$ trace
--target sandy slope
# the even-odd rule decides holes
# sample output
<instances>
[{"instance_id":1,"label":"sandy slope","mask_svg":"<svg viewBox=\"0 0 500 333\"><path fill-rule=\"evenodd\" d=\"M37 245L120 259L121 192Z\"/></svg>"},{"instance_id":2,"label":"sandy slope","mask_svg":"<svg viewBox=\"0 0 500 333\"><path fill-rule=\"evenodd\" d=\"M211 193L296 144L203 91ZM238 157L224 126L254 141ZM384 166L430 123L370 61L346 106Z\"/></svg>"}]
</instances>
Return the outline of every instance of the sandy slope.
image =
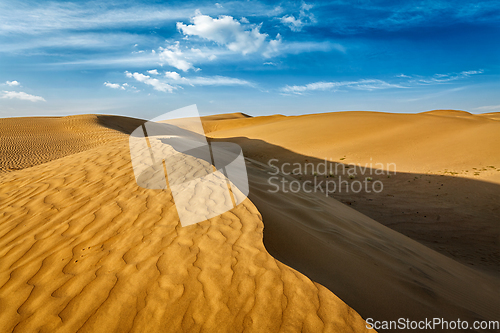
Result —
<instances>
[{"instance_id":1,"label":"sandy slope","mask_svg":"<svg viewBox=\"0 0 500 333\"><path fill-rule=\"evenodd\" d=\"M479 169L478 179L500 182L500 156L499 152L500 140L499 130L500 124L492 115L475 115L462 111L432 111L418 114L393 114L377 112L343 112L298 116L294 117L272 116L220 121L217 127L209 120L209 131L213 137L245 137L262 140L302 155L337 161L344 157L344 163L396 163L398 171L418 173L426 172L441 173L445 171L454 172L461 176L474 178L474 168ZM482 171L481 168L489 166L495 167ZM276 118L281 121L267 121Z\"/></svg>"},{"instance_id":2,"label":"sandy slope","mask_svg":"<svg viewBox=\"0 0 500 333\"><path fill-rule=\"evenodd\" d=\"M123 139L124 134L118 131L119 129L131 130L143 122L136 119L120 117L127 122L117 121L117 116L82 115L84 116L52 117L34 117L0 118L0 172L4 172L21 169L44 163L67 155L83 151L119 139ZM112 131L109 127L117 129Z\"/></svg>"},{"instance_id":3,"label":"sandy slope","mask_svg":"<svg viewBox=\"0 0 500 333\"><path fill-rule=\"evenodd\" d=\"M332 198L312 193L269 193L269 167L249 159L247 164L251 198L233 210L218 217L189 227L181 228L172 203L172 196L166 191L140 189L135 183L131 169L126 136L116 133L109 143L30 168L1 174L0 194L0 326L8 331L129 331L244 331L270 332L279 331L364 331L364 322L354 309L364 317L387 320L405 317L415 320L437 317L453 320L498 320L500 285L498 279L479 272L442 255L384 226ZM205 121L205 128L212 127L212 135L226 134L235 125L238 133L285 137L286 126L280 127L289 117L253 118L223 116ZM295 159L313 158L260 141L232 138L240 143L251 157L258 159L273 157ZM112 133L111 128L129 129L131 120L115 119L92 124L109 127L96 129ZM314 144L306 135L301 139L290 134L288 144ZM303 123L291 128L295 135L301 134ZM401 208L411 207L410 201L400 200ZM284 264L291 266L322 285L314 282ZM268 254L262 243L262 235L267 249L280 263ZM348 306L321 285L328 288L346 302ZM404 191L398 178L393 185ZM395 212L393 206L385 211Z\"/></svg>"},{"instance_id":4,"label":"sandy slope","mask_svg":"<svg viewBox=\"0 0 500 333\"><path fill-rule=\"evenodd\" d=\"M298 270L327 287L364 317L379 320L397 320L403 318L422 320L433 318L443 318L450 321L460 318L471 323L476 320L498 320L498 310L500 306L500 280L463 265L428 248L384 226L334 199L317 193L291 192L269 193L275 189L268 184L269 168L255 161L249 167L250 199L259 208L265 224L264 243L267 249L274 257Z\"/></svg>"},{"instance_id":5,"label":"sandy slope","mask_svg":"<svg viewBox=\"0 0 500 333\"><path fill-rule=\"evenodd\" d=\"M322 163L326 157L332 165L347 164L367 166L365 176L359 167L353 166L358 175L352 181L362 181L368 176L383 183L383 191L379 193L350 193L336 191L330 195L389 227L463 263L499 276L500 272L500 184L500 124L497 113L475 115L462 111L443 110L414 114L393 114L374 112L342 112L291 117L275 116L221 120L207 119L205 128L209 135L219 140L236 142L242 146L246 156L265 163L274 158L280 160L272 164L280 166L283 162L310 163ZM390 170L397 169L397 176L379 175L373 173L389 165ZM343 168L333 179L348 178ZM300 176L302 181L315 179L312 174ZM325 175L319 175L319 180L328 180Z\"/></svg>"},{"instance_id":6,"label":"sandy slope","mask_svg":"<svg viewBox=\"0 0 500 333\"><path fill-rule=\"evenodd\" d=\"M111 118L96 120L96 116L83 116L69 129L64 125L68 119L19 119L14 123L18 130L13 131L12 122L2 120L2 133L7 127L11 132L4 146L18 152L2 158L4 165L14 169L59 158L37 166L0 175L0 325L2 332L123 332L127 331L144 332L286 332L359 332L365 330L364 322L359 315L327 289L272 258L262 244L263 224L259 212L249 200L231 211L205 222L182 228L173 205L172 197L168 191L142 189L137 186L131 168L127 137L103 126L126 129L133 127L128 119ZM84 137L72 148L74 136ZM59 145L64 148L54 153L52 147Z\"/></svg>"}]
</instances>

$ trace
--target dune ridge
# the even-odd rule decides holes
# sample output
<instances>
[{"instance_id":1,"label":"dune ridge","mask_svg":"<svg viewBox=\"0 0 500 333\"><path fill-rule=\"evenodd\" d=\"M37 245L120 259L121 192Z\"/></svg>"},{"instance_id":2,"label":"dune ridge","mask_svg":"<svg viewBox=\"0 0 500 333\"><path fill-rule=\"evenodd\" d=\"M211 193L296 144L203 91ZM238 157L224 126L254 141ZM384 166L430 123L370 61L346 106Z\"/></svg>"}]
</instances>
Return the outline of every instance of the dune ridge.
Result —
<instances>
[{"instance_id":1,"label":"dune ridge","mask_svg":"<svg viewBox=\"0 0 500 333\"><path fill-rule=\"evenodd\" d=\"M330 164L350 167L358 174L351 180L346 173L334 174L332 179L318 174L318 180L338 180L340 176L349 181L363 181L367 177L383 183L383 191L379 193L351 193L337 191L329 195L381 223L418 241L425 245L462 263L500 277L500 231L498 224L500 213L500 124L493 113L476 115L463 111L439 110L415 114L398 114L375 112L339 112L274 118L273 122L265 121L271 117L259 117L207 122L209 127L222 130L211 131L208 135L215 140L236 142L241 146L246 156L266 164L274 158L273 165L279 166L284 163L297 163L303 166L307 163L320 164L326 158ZM396 175L374 174L383 169L397 171ZM300 175L301 181L314 180L314 175Z\"/></svg>"},{"instance_id":2,"label":"dune ridge","mask_svg":"<svg viewBox=\"0 0 500 333\"><path fill-rule=\"evenodd\" d=\"M311 131L317 119L324 124L327 119L320 117L313 121L284 123L300 117L236 118L225 114L219 119L204 120L212 138L240 143L246 155L251 196L242 205L216 218L182 229L173 209L172 196L166 191L148 191L137 187L131 170L126 141L121 139L30 168L2 174L0 197L0 232L1 256L7 260L0 262L0 324L14 331L36 330L61 332L107 330L130 331L320 331L357 332L366 330L362 317L388 321L403 317L413 320L437 317L453 320L497 320L499 280L442 255L379 223L332 198L315 193L269 193L269 167L263 161L271 156L289 161L315 158L275 145L272 139L280 130L286 139L286 129L300 135L295 123ZM98 126L127 132L130 120L99 120ZM293 134L287 148L297 144L312 149L310 137L295 141ZM270 143L252 138L255 133L271 137ZM424 115L432 122L444 117L435 115ZM233 130L249 137L226 135ZM361 115L354 113L343 117L358 119Z\"/></svg>"},{"instance_id":3,"label":"dune ridge","mask_svg":"<svg viewBox=\"0 0 500 333\"><path fill-rule=\"evenodd\" d=\"M0 118L0 131L0 173L22 169L48 162L70 154L84 151L124 137L124 133L120 132L120 126L127 130L131 130L139 125L144 121L125 117L89 115L78 115L63 117L34 117ZM112 130L106 126L114 127L118 130Z\"/></svg>"},{"instance_id":4,"label":"dune ridge","mask_svg":"<svg viewBox=\"0 0 500 333\"><path fill-rule=\"evenodd\" d=\"M474 115L464 111L433 111L416 114L401 114L360 111L351 111L297 116L270 116L218 121L220 130L209 131L211 137L217 138L232 137L244 137L261 140L290 150L296 153L322 159L326 157L336 161L344 157L344 163L389 162L396 163L399 172L437 172L446 170L454 172L463 177L475 177L473 169L490 165L495 166L495 170L479 171L480 178L500 183L500 154L494 154L494 148L500 145L499 129L500 123L488 116ZM279 121L267 122L266 119L278 119ZM212 121L207 121L213 127Z\"/></svg>"},{"instance_id":5,"label":"dune ridge","mask_svg":"<svg viewBox=\"0 0 500 333\"><path fill-rule=\"evenodd\" d=\"M406 318L417 321L432 318L443 318L449 321L459 318L471 323L476 320L497 320L500 303L500 279L466 266L435 251L385 226L330 197L326 197L320 193L290 192L271 193L275 188L268 183L270 168L266 165L250 159L249 176L250 192L249 199L259 208L265 224L264 243L267 249L275 258L300 271L329 289L351 306L364 318L374 318L378 320L396 320ZM400 332L396 329L383 331ZM281 175L292 180L291 176Z\"/></svg>"},{"instance_id":6,"label":"dune ridge","mask_svg":"<svg viewBox=\"0 0 500 333\"><path fill-rule=\"evenodd\" d=\"M171 194L167 191L142 189L137 186L131 168L127 136L105 126L93 116L81 116L84 126L74 125L68 137L80 131L87 140L74 148L36 158L37 163L58 157L46 163L0 175L0 326L4 332L106 332L110 331L159 332L264 332L286 332L293 331L316 332L360 332L366 330L363 318L326 288L271 257L262 244L263 226L261 215L249 199L234 209L208 221L182 228L175 211ZM65 137L66 129L59 130L62 119L48 119L44 124L38 118L34 123L18 128L23 135L10 139L9 146L26 143L38 124L50 135ZM16 165L19 169L30 164L24 162ZM130 125L122 119L121 129ZM43 141L39 134L36 140Z\"/></svg>"}]
</instances>

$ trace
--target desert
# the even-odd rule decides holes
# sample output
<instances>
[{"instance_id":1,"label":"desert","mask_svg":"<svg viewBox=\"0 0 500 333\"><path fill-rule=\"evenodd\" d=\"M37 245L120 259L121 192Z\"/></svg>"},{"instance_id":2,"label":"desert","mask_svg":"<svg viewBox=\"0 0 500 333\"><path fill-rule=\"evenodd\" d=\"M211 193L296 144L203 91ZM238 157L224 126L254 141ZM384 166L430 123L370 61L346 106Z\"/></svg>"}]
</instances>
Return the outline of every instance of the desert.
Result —
<instances>
[{"instance_id":1,"label":"desert","mask_svg":"<svg viewBox=\"0 0 500 333\"><path fill-rule=\"evenodd\" d=\"M500 332L500 16L500 0L343 1L183 0L0 0L0 333L239 333Z\"/></svg>"},{"instance_id":2,"label":"desert","mask_svg":"<svg viewBox=\"0 0 500 333\"><path fill-rule=\"evenodd\" d=\"M367 331L366 318L421 318L437 316L447 319L494 320L499 306L498 253L498 176L492 168L470 175L465 170L482 170L488 165L500 165L497 154L499 126L495 117L442 111L414 115L352 112L287 117L283 116L255 117L235 113L201 118L208 139L237 142L245 153L250 191L248 199L225 214L185 228L180 225L169 190L151 190L138 187L131 169L127 135L145 120L117 116L91 115L62 117L2 119L1 228L1 325L5 331L170 331L266 331L351 332ZM305 191L271 193L268 173L276 173L265 161L270 158L291 162L321 162L322 156L340 156L335 163L356 165L367 161L366 149L373 160L383 163L393 161L399 168L389 179L384 175L385 192L324 194ZM437 126L450 136L469 133L477 140L490 140L491 145L477 152L474 145L465 148L452 137L430 157L428 144L436 137L446 135L431 127ZM345 125L366 118L367 125L357 132ZM401 217L397 211L410 211L418 206L422 213ZM425 127L428 131L425 142L412 141ZM441 216L439 223L425 221L424 214ZM331 129L322 136L309 132L323 126ZM398 138L389 153L378 148ZM190 119L178 120L176 126L189 129ZM468 159L458 158L452 148L457 146ZM465 200L463 191L478 191ZM304 175L303 181L323 175ZM422 165L412 162L420 155ZM294 180L297 175L281 175Z\"/></svg>"}]
</instances>

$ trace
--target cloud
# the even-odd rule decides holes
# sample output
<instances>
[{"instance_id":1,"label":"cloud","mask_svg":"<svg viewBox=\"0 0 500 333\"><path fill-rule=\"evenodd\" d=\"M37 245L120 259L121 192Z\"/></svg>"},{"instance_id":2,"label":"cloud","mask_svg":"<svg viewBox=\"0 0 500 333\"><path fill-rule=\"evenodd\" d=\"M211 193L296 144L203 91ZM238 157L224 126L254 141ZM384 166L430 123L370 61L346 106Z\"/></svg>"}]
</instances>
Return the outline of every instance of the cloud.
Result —
<instances>
[{"instance_id":1,"label":"cloud","mask_svg":"<svg viewBox=\"0 0 500 333\"><path fill-rule=\"evenodd\" d=\"M119 84L107 82L104 82L104 84L105 86L110 88L117 89L125 90L125 87L124 87Z\"/></svg>"},{"instance_id":2,"label":"cloud","mask_svg":"<svg viewBox=\"0 0 500 333\"><path fill-rule=\"evenodd\" d=\"M341 88L348 88L358 90L365 90L369 91L381 89L398 88L405 88L404 86L397 84L392 84L382 80L374 79L365 79L357 81L337 81L327 82L323 81L311 83L304 85L297 85L291 86L287 85L279 90L283 93L302 94L308 91L314 91L318 90L322 91L329 90L333 90L335 91Z\"/></svg>"},{"instance_id":3,"label":"cloud","mask_svg":"<svg viewBox=\"0 0 500 333\"><path fill-rule=\"evenodd\" d=\"M205 77L197 76L199 77L187 78L181 78L180 83L184 83L195 86L255 86L248 81L235 78L220 76L215 76Z\"/></svg>"},{"instance_id":4,"label":"cloud","mask_svg":"<svg viewBox=\"0 0 500 333\"><path fill-rule=\"evenodd\" d=\"M127 71L125 73L127 77L132 78L142 83L152 86L155 90L163 92L169 92L171 93L176 88L172 86L155 78L151 78L150 76L135 72L136 73L131 73Z\"/></svg>"},{"instance_id":5,"label":"cloud","mask_svg":"<svg viewBox=\"0 0 500 333\"><path fill-rule=\"evenodd\" d=\"M6 81L6 84L10 86L19 86L20 84L19 82L14 80L15 81Z\"/></svg>"},{"instance_id":6,"label":"cloud","mask_svg":"<svg viewBox=\"0 0 500 333\"><path fill-rule=\"evenodd\" d=\"M158 69L152 69L154 70L149 70L146 72L152 75L159 75L158 71L156 70Z\"/></svg>"},{"instance_id":7,"label":"cloud","mask_svg":"<svg viewBox=\"0 0 500 333\"><path fill-rule=\"evenodd\" d=\"M227 77L223 76L205 76L207 77L199 76L187 78L188 77L182 77L179 73L167 71L165 73L165 77L168 82L172 84L184 85L199 86L254 86L254 84L248 81L236 78Z\"/></svg>"},{"instance_id":8,"label":"cloud","mask_svg":"<svg viewBox=\"0 0 500 333\"><path fill-rule=\"evenodd\" d=\"M316 20L313 14L308 11L314 6L306 4L304 1L300 8L299 14L297 18L292 15L286 15L280 18L280 22L284 25L289 27L292 31L297 32L301 31L303 27L316 23Z\"/></svg>"},{"instance_id":9,"label":"cloud","mask_svg":"<svg viewBox=\"0 0 500 333\"><path fill-rule=\"evenodd\" d=\"M91 56L84 55L79 60L73 61L61 62L53 65L82 67L89 68L111 67L118 68L128 68L132 67L136 68L153 66L159 63L168 65L182 71L191 69L198 72L200 68L195 68L194 64L203 64L211 62L217 59L225 64L256 60L245 56L238 56L231 50L217 46L208 47L199 45L199 48L193 48L183 47L181 52L181 43L176 43L169 47L174 49L174 54L168 53L162 53L165 49L160 47L158 52L152 50L146 53L131 55L128 53L122 55L102 56L94 54ZM281 35L275 41L270 41L266 48L262 48L262 54L265 58L269 58L287 54L297 54L309 52L324 52L337 51L342 53L346 53L346 49L340 44L326 41L324 42L306 41L298 42L286 42L282 40Z\"/></svg>"},{"instance_id":10,"label":"cloud","mask_svg":"<svg viewBox=\"0 0 500 333\"><path fill-rule=\"evenodd\" d=\"M241 23L230 16L221 16L218 18L213 18L207 15L204 15L198 12L191 20L192 25L186 25L181 22L177 22L177 29L185 35L192 36L197 36L226 47L230 50L234 52L242 53L243 55L259 51L264 44L268 35L260 32L261 25Z\"/></svg>"},{"instance_id":11,"label":"cloud","mask_svg":"<svg viewBox=\"0 0 500 333\"><path fill-rule=\"evenodd\" d=\"M14 33L37 34L62 30L96 30L100 28L121 27L148 26L168 21L170 22L188 17L193 13L191 8L175 8L165 5L150 5L140 4L128 6L124 8L118 8L114 2L102 3L96 11L95 4L86 2L50 2L43 4L29 1L21 3L17 2L4 2L0 7L0 34Z\"/></svg>"},{"instance_id":12,"label":"cloud","mask_svg":"<svg viewBox=\"0 0 500 333\"><path fill-rule=\"evenodd\" d=\"M154 78L140 73L135 73L125 72L126 76L130 78L133 78L140 82L153 86L155 90L173 92L173 90L179 88L184 85L195 86L249 86L254 87L254 84L248 81L236 78L221 76L209 76L205 77L201 76L189 77L182 77L179 73L171 71L166 71L163 80Z\"/></svg>"},{"instance_id":13,"label":"cloud","mask_svg":"<svg viewBox=\"0 0 500 333\"><path fill-rule=\"evenodd\" d=\"M156 37L147 35L141 36L135 33L119 32L88 32L56 31L58 32L44 34L37 38L34 36L24 36L17 38L5 38L0 34L2 41L1 53L27 51L36 52L33 50L43 50L51 54L59 54L62 52L66 52L70 49L79 50L104 50L111 51L122 50L125 52L130 50L130 45L139 40L143 43L150 44L156 43L160 40ZM138 53L141 51L135 51L132 53Z\"/></svg>"},{"instance_id":14,"label":"cloud","mask_svg":"<svg viewBox=\"0 0 500 333\"><path fill-rule=\"evenodd\" d=\"M488 106L483 106L474 108L474 110L489 112L497 111L498 113L500 110L500 105L490 105Z\"/></svg>"},{"instance_id":15,"label":"cloud","mask_svg":"<svg viewBox=\"0 0 500 333\"><path fill-rule=\"evenodd\" d=\"M454 81L467 78L471 76L484 73L484 70L480 69L481 70L476 70L464 71L457 73L439 74L435 74L430 77L424 77L416 75L410 76L402 74L401 73L400 77L410 78L409 83L411 83L423 85L434 84L447 83L451 81Z\"/></svg>"},{"instance_id":16,"label":"cloud","mask_svg":"<svg viewBox=\"0 0 500 333\"><path fill-rule=\"evenodd\" d=\"M52 35L57 31L88 31L109 30L123 27L129 29L136 27L165 27L176 21L187 19L193 15L193 6L188 4L162 3L149 4L135 1L130 2L128 6L118 6L115 1L101 2L97 9L94 1L66 2L52 1L48 2L24 1L7 1L0 2L0 35L21 34L38 35L46 33ZM251 2L230 2L218 5L208 2L203 4L197 3L195 7L206 13L216 15L223 8L238 16L248 15L249 17L272 16L279 14L279 7L261 2L253 1Z\"/></svg>"},{"instance_id":17,"label":"cloud","mask_svg":"<svg viewBox=\"0 0 500 333\"><path fill-rule=\"evenodd\" d=\"M165 77L175 80L177 80L181 79L180 73L179 75L177 72L172 72L168 71L166 72L165 73Z\"/></svg>"},{"instance_id":18,"label":"cloud","mask_svg":"<svg viewBox=\"0 0 500 333\"><path fill-rule=\"evenodd\" d=\"M263 55L268 58L276 55L280 53L282 49L282 38L280 34L278 33L275 40L271 40L267 46L266 50L264 51Z\"/></svg>"},{"instance_id":19,"label":"cloud","mask_svg":"<svg viewBox=\"0 0 500 333\"><path fill-rule=\"evenodd\" d=\"M24 92L7 91L3 91L1 96L0 97L0 98L7 99L13 99L28 100L32 102L43 101L45 102L45 99L42 97L28 94Z\"/></svg>"},{"instance_id":20,"label":"cloud","mask_svg":"<svg viewBox=\"0 0 500 333\"><path fill-rule=\"evenodd\" d=\"M165 48L160 47L160 51L159 57L162 62L166 63L171 66L186 72L190 69L194 69L194 65L186 60L186 57L180 49L179 46L179 42L177 42L172 45Z\"/></svg>"},{"instance_id":21,"label":"cloud","mask_svg":"<svg viewBox=\"0 0 500 333\"><path fill-rule=\"evenodd\" d=\"M470 76L480 74L484 72L483 70L474 70L470 71L463 71L458 73L440 74L435 74L430 77L425 77L414 75L410 75L400 74L395 76L402 79L399 83L391 83L377 79L364 79L356 81L323 81L311 83L304 85L287 85L279 89L283 94L296 94L300 95L310 91L320 91L331 90L336 91L342 88L347 88L357 90L365 90L370 91L382 89L399 88L409 88L421 85L441 84L470 77Z\"/></svg>"}]
</instances>

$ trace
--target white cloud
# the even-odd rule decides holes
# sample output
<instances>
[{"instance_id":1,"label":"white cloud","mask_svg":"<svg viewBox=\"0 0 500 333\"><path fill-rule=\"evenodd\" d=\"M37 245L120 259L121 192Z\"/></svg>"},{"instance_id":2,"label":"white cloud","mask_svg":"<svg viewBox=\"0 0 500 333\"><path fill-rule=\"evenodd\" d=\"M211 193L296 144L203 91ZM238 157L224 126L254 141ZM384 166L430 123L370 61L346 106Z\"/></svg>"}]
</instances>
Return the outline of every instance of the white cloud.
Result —
<instances>
[{"instance_id":1,"label":"white cloud","mask_svg":"<svg viewBox=\"0 0 500 333\"><path fill-rule=\"evenodd\" d=\"M279 54L282 48L282 39L280 34L278 33L275 40L271 40L267 46L266 50L264 51L263 55L268 58L276 55Z\"/></svg>"},{"instance_id":2,"label":"white cloud","mask_svg":"<svg viewBox=\"0 0 500 333\"><path fill-rule=\"evenodd\" d=\"M197 76L199 77L187 78L181 78L180 84L184 83L195 86L197 85L200 86L255 86L251 82L235 78L220 76L203 77Z\"/></svg>"},{"instance_id":3,"label":"white cloud","mask_svg":"<svg viewBox=\"0 0 500 333\"><path fill-rule=\"evenodd\" d=\"M191 77L182 77L178 72L166 71L163 80L152 78L150 76L139 73L135 73L125 72L126 76L130 78L133 78L140 82L153 86L154 89L161 91L166 91L171 92L175 89L179 88L184 85L197 86L254 86L254 84L248 81L236 78L220 76L211 76L205 77L201 76Z\"/></svg>"},{"instance_id":4,"label":"white cloud","mask_svg":"<svg viewBox=\"0 0 500 333\"><path fill-rule=\"evenodd\" d=\"M7 99L13 99L28 100L32 102L42 101L46 100L42 97L28 94L24 92L6 91L2 91L3 95L0 96L0 98Z\"/></svg>"},{"instance_id":5,"label":"white cloud","mask_svg":"<svg viewBox=\"0 0 500 333\"><path fill-rule=\"evenodd\" d=\"M302 29L303 25L302 21L299 19L295 19L295 17L291 15L289 15L282 17L280 20L282 24L286 25L293 31L299 31Z\"/></svg>"},{"instance_id":6,"label":"white cloud","mask_svg":"<svg viewBox=\"0 0 500 333\"><path fill-rule=\"evenodd\" d=\"M217 57L213 52L215 51L213 50L207 49L204 51L201 50L196 48L192 48L190 49L191 53L190 58L193 58L198 60L206 58L207 59L211 61L215 60Z\"/></svg>"},{"instance_id":7,"label":"white cloud","mask_svg":"<svg viewBox=\"0 0 500 333\"><path fill-rule=\"evenodd\" d=\"M149 70L146 72L152 75L157 75L159 74L157 70L158 69L152 69L154 70Z\"/></svg>"},{"instance_id":8,"label":"white cloud","mask_svg":"<svg viewBox=\"0 0 500 333\"><path fill-rule=\"evenodd\" d=\"M142 83L152 86L154 90L165 92L172 92L176 88L172 86L155 78L151 78L150 76L135 72L136 73L131 73L127 71L125 73L127 77L132 78Z\"/></svg>"},{"instance_id":9,"label":"white cloud","mask_svg":"<svg viewBox=\"0 0 500 333\"><path fill-rule=\"evenodd\" d=\"M19 86L20 84L19 82L14 80L15 81L6 81L6 84L10 86Z\"/></svg>"},{"instance_id":10,"label":"white cloud","mask_svg":"<svg viewBox=\"0 0 500 333\"><path fill-rule=\"evenodd\" d=\"M190 69L194 69L192 63L188 62L185 56L179 47L179 42L177 42L173 45L169 46L165 49L160 46L160 51L161 51L159 56L161 61L166 63L171 66L186 72Z\"/></svg>"},{"instance_id":11,"label":"white cloud","mask_svg":"<svg viewBox=\"0 0 500 333\"><path fill-rule=\"evenodd\" d=\"M481 69L479 70L464 71L457 73L439 74L435 74L430 77L424 77L416 75L412 76L408 76L401 74L405 76L399 76L404 77L411 78L410 83L421 84L421 85L434 84L446 83L452 81L454 81L467 78L473 75L481 74L485 71Z\"/></svg>"},{"instance_id":12,"label":"white cloud","mask_svg":"<svg viewBox=\"0 0 500 333\"><path fill-rule=\"evenodd\" d=\"M459 75L467 77L468 76L477 74L481 74L485 71L481 69L479 70L467 71L463 71L459 73L461 74Z\"/></svg>"},{"instance_id":13,"label":"white cloud","mask_svg":"<svg viewBox=\"0 0 500 333\"><path fill-rule=\"evenodd\" d=\"M280 18L282 24L289 27L292 31L297 32L301 31L304 26L311 25L317 22L313 14L308 11L314 6L307 4L303 2L300 9L299 14L297 18L292 15L286 15Z\"/></svg>"},{"instance_id":14,"label":"white cloud","mask_svg":"<svg viewBox=\"0 0 500 333\"><path fill-rule=\"evenodd\" d=\"M487 106L483 106L475 108L473 109L475 110L482 111L486 111L486 112L490 111L490 112L494 111L499 112L500 110L500 105L491 105Z\"/></svg>"},{"instance_id":15,"label":"white cloud","mask_svg":"<svg viewBox=\"0 0 500 333\"><path fill-rule=\"evenodd\" d=\"M268 35L264 33L260 33L260 25L251 25L247 24L243 25L231 16L221 16L218 18L213 18L207 15L203 15L198 12L191 20L193 25L186 25L181 22L177 22L177 28L185 35L197 36L217 43L217 44L226 46L229 50L244 54L253 53L259 50L264 43Z\"/></svg>"},{"instance_id":16,"label":"white cloud","mask_svg":"<svg viewBox=\"0 0 500 333\"><path fill-rule=\"evenodd\" d=\"M280 49L281 53L286 53L297 54L305 52L328 52L334 50L336 50L342 53L346 53L347 52L344 46L340 44L328 42L329 41L323 42L305 41L303 42L297 42L283 43Z\"/></svg>"},{"instance_id":17,"label":"white cloud","mask_svg":"<svg viewBox=\"0 0 500 333\"><path fill-rule=\"evenodd\" d=\"M318 90L322 91L329 90L337 90L341 88L349 88L359 90L366 90L370 91L379 89L398 88L405 88L404 86L397 84L393 84L386 82L382 80L374 79L364 79L357 81L340 81L326 82L324 81L311 83L304 85L296 86L298 85L291 86L287 85L279 90L284 93L302 94L308 91L314 91Z\"/></svg>"},{"instance_id":18,"label":"white cloud","mask_svg":"<svg viewBox=\"0 0 500 333\"><path fill-rule=\"evenodd\" d=\"M107 82L104 82L104 84L105 86L110 88L117 89L125 90L125 87L124 87L119 84Z\"/></svg>"},{"instance_id":19,"label":"white cloud","mask_svg":"<svg viewBox=\"0 0 500 333\"><path fill-rule=\"evenodd\" d=\"M458 73L444 74L435 74L431 77L425 77L414 75L409 75L401 74L395 75L403 80L398 83L389 83L385 81L377 79L364 79L357 81L324 81L311 83L304 85L287 85L279 90L285 94L302 94L308 91L323 90L331 90L335 91L341 88L348 88L358 90L367 90L369 91L381 89L398 88L408 88L423 85L440 84L467 78L473 75L481 74L485 71L481 69L480 70L464 71Z\"/></svg>"},{"instance_id":20,"label":"white cloud","mask_svg":"<svg viewBox=\"0 0 500 333\"><path fill-rule=\"evenodd\" d=\"M177 72L172 72L168 71L166 72L165 73L165 77L175 80L177 80L181 79L180 73L179 75Z\"/></svg>"},{"instance_id":21,"label":"white cloud","mask_svg":"<svg viewBox=\"0 0 500 333\"><path fill-rule=\"evenodd\" d=\"M187 78L188 77L182 77L179 73L167 71L165 73L165 77L169 83L181 85L202 86L222 86L220 85L229 86L254 86L254 84L248 81L240 79L228 77L220 76L212 76L204 77L200 76Z\"/></svg>"},{"instance_id":22,"label":"white cloud","mask_svg":"<svg viewBox=\"0 0 500 333\"><path fill-rule=\"evenodd\" d=\"M96 10L95 4L86 2L50 2L46 3L28 2L2 2L0 16L0 34L18 33L33 34L52 32L56 30L96 30L100 28L119 27L149 26L186 18L192 14L192 9L187 7L181 8L172 8L172 6L139 4L128 6L124 8L117 8L113 2L103 3L99 6L99 10Z\"/></svg>"},{"instance_id":23,"label":"white cloud","mask_svg":"<svg viewBox=\"0 0 500 333\"><path fill-rule=\"evenodd\" d=\"M1 53L31 50L36 49L57 48L88 49L93 50L98 49L109 50L113 50L125 48L129 49L130 45L140 38L137 34L122 32L118 33L112 32L89 32L73 33L69 31L58 31L53 34L49 33L38 38L33 37L29 38L15 38L6 40L2 44ZM144 43L155 43L159 40L153 36L143 36L140 40ZM136 50L132 53L141 53ZM51 50L45 50L45 52L51 52ZM0 37L1 35L1 26L0 28ZM58 52L53 50L53 52Z\"/></svg>"}]
</instances>

